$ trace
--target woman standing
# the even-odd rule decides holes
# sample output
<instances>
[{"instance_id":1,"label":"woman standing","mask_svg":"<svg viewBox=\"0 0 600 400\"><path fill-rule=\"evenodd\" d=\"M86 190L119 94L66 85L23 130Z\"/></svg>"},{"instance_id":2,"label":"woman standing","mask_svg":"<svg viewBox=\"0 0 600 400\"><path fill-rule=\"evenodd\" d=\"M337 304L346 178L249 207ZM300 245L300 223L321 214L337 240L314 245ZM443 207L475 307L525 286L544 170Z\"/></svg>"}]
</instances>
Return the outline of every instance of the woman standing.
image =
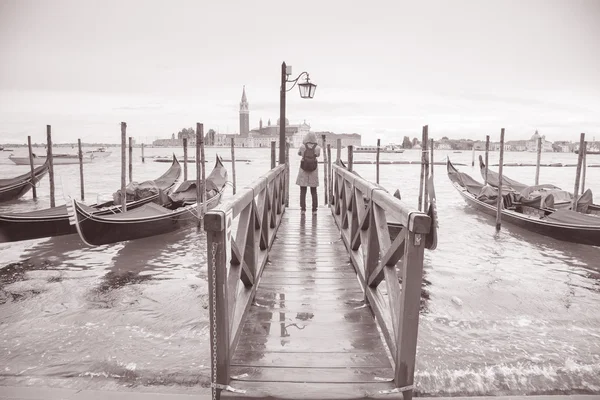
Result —
<instances>
[{"instance_id":1,"label":"woman standing","mask_svg":"<svg viewBox=\"0 0 600 400\"><path fill-rule=\"evenodd\" d=\"M313 214L316 214L318 205L317 188L319 186L317 157L320 156L321 149L318 145L315 133L309 131L303 139L303 145L299 148L298 155L302 157L301 163L296 182L296 184L300 186L300 201L301 213L304 214L306 210L306 201L307 187L310 187L312 202L312 210Z\"/></svg>"}]
</instances>

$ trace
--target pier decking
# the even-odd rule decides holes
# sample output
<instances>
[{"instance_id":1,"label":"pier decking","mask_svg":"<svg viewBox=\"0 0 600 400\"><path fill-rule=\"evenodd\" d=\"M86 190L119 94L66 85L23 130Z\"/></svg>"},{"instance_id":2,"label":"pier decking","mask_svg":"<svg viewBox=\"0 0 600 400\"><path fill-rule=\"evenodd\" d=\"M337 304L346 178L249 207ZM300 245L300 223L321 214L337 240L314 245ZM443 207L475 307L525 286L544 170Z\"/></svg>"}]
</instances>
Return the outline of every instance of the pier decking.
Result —
<instances>
[{"instance_id":1,"label":"pier decking","mask_svg":"<svg viewBox=\"0 0 600 400\"><path fill-rule=\"evenodd\" d=\"M301 215L299 209L288 210L284 215L255 296L255 302L250 309L231 363L232 387L246 390L246 394L227 392L226 398L295 398L299 395L316 398L349 398L372 397L381 391L395 389L392 382L394 373L373 317L366 303L355 272L330 210L321 207L316 215Z\"/></svg>"},{"instance_id":2,"label":"pier decking","mask_svg":"<svg viewBox=\"0 0 600 400\"><path fill-rule=\"evenodd\" d=\"M339 165L332 165L329 183L329 203L315 214L302 215L298 209L285 210L289 192L287 167L282 164L205 215L209 258L208 267L211 326L211 379L216 398L329 399L412 398L424 249L429 238L431 219L425 214L410 208L377 185L368 182Z\"/></svg>"}]
</instances>

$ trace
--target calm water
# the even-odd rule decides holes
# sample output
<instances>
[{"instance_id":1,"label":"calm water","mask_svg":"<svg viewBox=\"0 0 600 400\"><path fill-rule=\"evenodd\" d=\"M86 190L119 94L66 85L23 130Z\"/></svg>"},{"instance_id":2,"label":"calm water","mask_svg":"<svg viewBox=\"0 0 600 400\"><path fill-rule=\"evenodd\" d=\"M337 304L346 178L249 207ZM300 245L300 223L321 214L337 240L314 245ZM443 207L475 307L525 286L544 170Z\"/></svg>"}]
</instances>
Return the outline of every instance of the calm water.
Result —
<instances>
[{"instance_id":1,"label":"calm water","mask_svg":"<svg viewBox=\"0 0 600 400\"><path fill-rule=\"evenodd\" d=\"M84 246L76 235L0 245L0 385L18 384L107 389L130 387L138 391L197 392L209 379L209 367L205 235L192 227L167 235L94 248ZM492 219L471 211L446 178L444 166L434 166L440 221L439 249L426 253L424 293L425 301L420 322L416 380L420 395L477 394L600 393L600 248L564 243L508 225L496 236ZM111 194L120 184L120 152L115 148L108 159L85 166L87 201L93 202L99 194ZM419 165L387 165L381 167L382 184L391 191L399 187L406 202L417 205ZM237 183L240 188L266 172L270 166L269 149L236 149L236 157L254 160L249 164L237 163ZM58 203L64 202L62 193L78 195L78 165L56 167ZM28 194L25 199L0 206L0 211L30 210L49 206L48 178L44 178L38 191L40 198L35 203ZM541 168L541 180L573 191L575 168ZM168 164L151 162L141 163L139 149L135 149L134 180L152 179L168 168ZM479 172L470 167L471 153L439 152L435 160L443 161L448 153L454 162L469 164L459 168L479 179ZM533 182L535 167L505 167L506 175L524 182ZM24 172L28 167L15 166L7 159L9 152L0 153L0 178ZM600 197L600 168L587 169L587 185ZM576 154L543 154L543 162L576 163ZM505 153L506 162L535 162L535 153ZM419 152L410 151L399 155L381 155L384 160L418 160ZM375 179L375 165L356 165L356 170L367 179ZM146 155L183 154L179 149L146 149ZM292 188L291 206L296 206L297 188ZM600 164L600 156L589 156L589 164ZM299 163L293 155L292 180ZM231 156L228 149L216 150L227 159ZM207 157L214 159L215 149L207 149ZM358 155L357 159L374 159L374 155ZM195 177L195 165L189 165L191 178ZM497 162L497 153L491 154L490 163Z\"/></svg>"}]
</instances>

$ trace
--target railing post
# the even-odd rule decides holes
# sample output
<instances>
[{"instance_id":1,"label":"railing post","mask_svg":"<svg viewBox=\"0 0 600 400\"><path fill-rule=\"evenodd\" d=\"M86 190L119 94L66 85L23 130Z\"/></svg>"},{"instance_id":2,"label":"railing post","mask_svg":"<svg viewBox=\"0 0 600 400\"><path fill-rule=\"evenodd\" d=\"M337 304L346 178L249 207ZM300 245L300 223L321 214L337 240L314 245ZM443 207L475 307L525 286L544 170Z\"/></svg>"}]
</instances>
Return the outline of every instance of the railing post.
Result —
<instances>
[{"instance_id":1,"label":"railing post","mask_svg":"<svg viewBox=\"0 0 600 400\"><path fill-rule=\"evenodd\" d=\"M331 145L327 143L327 165L328 183L329 203L327 204L333 204L333 189L332 191L333 185L332 163L331 158Z\"/></svg>"},{"instance_id":2,"label":"railing post","mask_svg":"<svg viewBox=\"0 0 600 400\"><path fill-rule=\"evenodd\" d=\"M409 225L403 259L404 265L402 269L402 289L400 297L400 312L398 329L396 333L396 348L394 381L397 388L413 385L414 379L415 365L417 342L423 268L425 239L425 235L417 232ZM404 400L412 400L413 388L403 392ZM428 218L425 214L417 215L415 219ZM414 221L413 226L418 224Z\"/></svg>"},{"instance_id":3,"label":"railing post","mask_svg":"<svg viewBox=\"0 0 600 400\"><path fill-rule=\"evenodd\" d=\"M228 293L227 276L227 265L228 259L227 252L227 222L225 213L221 211L211 211L206 214L204 220L204 226L207 236L207 245L209 301L210 341L211 363L211 382L218 399L220 395L221 389L216 389L215 384L228 385L230 377L230 350L229 345L230 341Z\"/></svg>"},{"instance_id":4,"label":"railing post","mask_svg":"<svg viewBox=\"0 0 600 400\"><path fill-rule=\"evenodd\" d=\"M322 147L323 153L324 175L323 179L324 185L324 203L326 206L329 204L328 193L328 179L327 168L328 162L327 164L328 156L326 150L326 135L322 134L322 141L323 145Z\"/></svg>"},{"instance_id":5,"label":"railing post","mask_svg":"<svg viewBox=\"0 0 600 400\"><path fill-rule=\"evenodd\" d=\"M285 150L285 166L286 164L285 171L285 208L289 207L289 201L290 179L290 172L289 153L290 145L286 141L285 145L286 149Z\"/></svg>"}]
</instances>

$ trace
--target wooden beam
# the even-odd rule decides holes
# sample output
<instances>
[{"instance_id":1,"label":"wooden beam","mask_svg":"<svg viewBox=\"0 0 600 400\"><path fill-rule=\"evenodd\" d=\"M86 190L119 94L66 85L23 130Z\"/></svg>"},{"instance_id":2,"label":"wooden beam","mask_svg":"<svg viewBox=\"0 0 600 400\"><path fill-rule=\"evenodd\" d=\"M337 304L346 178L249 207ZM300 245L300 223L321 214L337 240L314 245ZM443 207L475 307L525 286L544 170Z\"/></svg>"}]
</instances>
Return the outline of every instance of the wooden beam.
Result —
<instances>
[{"instance_id":1,"label":"wooden beam","mask_svg":"<svg viewBox=\"0 0 600 400\"><path fill-rule=\"evenodd\" d=\"M54 168L53 161L52 142L51 129L51 125L47 125L47 158L49 165L49 172L50 194L50 207L55 207L55 185Z\"/></svg>"}]
</instances>

